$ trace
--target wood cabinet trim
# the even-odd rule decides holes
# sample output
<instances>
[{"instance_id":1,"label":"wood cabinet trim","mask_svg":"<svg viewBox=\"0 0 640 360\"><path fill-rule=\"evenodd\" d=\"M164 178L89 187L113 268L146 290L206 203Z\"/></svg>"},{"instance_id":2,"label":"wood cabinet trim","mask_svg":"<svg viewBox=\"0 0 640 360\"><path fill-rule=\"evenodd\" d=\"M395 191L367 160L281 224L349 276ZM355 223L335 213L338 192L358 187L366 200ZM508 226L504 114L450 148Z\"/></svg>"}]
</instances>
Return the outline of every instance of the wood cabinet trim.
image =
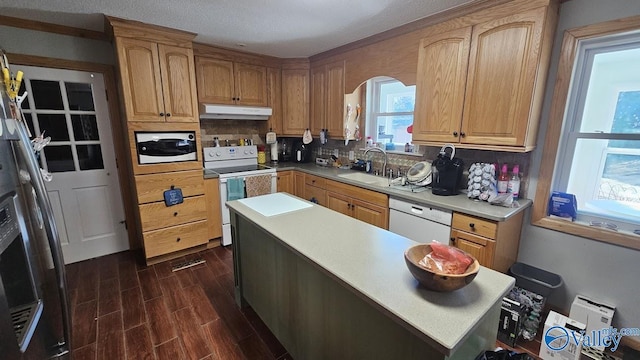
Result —
<instances>
[{"instance_id":1,"label":"wood cabinet trim","mask_svg":"<svg viewBox=\"0 0 640 360\"><path fill-rule=\"evenodd\" d=\"M194 42L193 47L194 55L213 58L235 62L254 65L277 68L281 67L282 59L265 55L250 53L227 48Z\"/></svg>"},{"instance_id":2,"label":"wood cabinet trim","mask_svg":"<svg viewBox=\"0 0 640 360\"><path fill-rule=\"evenodd\" d=\"M128 20L110 16L105 16L106 20L106 24L110 29L109 34L117 38L122 37L150 40L151 41L188 48L192 48L192 41L198 34L174 29L161 26L148 24L132 20Z\"/></svg>"}]
</instances>

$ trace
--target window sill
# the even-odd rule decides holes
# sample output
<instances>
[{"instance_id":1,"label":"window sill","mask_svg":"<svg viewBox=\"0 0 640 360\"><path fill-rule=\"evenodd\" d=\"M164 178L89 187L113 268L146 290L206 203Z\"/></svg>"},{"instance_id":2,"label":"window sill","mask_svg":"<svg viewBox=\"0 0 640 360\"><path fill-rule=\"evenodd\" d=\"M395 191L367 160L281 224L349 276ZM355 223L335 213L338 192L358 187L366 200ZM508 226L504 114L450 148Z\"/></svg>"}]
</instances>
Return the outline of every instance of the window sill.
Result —
<instances>
[{"instance_id":1,"label":"window sill","mask_svg":"<svg viewBox=\"0 0 640 360\"><path fill-rule=\"evenodd\" d=\"M533 225L573 235L609 243L634 249L640 250L640 236L629 233L610 230L594 227L584 224L557 219L549 217L544 217L531 222Z\"/></svg>"}]
</instances>

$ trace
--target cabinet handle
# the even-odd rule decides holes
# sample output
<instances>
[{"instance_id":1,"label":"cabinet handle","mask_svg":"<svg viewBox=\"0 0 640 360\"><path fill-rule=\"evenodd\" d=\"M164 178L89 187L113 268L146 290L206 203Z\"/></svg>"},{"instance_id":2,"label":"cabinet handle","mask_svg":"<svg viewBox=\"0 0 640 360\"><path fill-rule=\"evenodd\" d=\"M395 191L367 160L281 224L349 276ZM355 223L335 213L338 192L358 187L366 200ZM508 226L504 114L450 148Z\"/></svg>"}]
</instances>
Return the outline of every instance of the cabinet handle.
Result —
<instances>
[{"instance_id":1,"label":"cabinet handle","mask_svg":"<svg viewBox=\"0 0 640 360\"><path fill-rule=\"evenodd\" d=\"M456 238L455 237L451 237L450 240L452 244L455 244L456 242Z\"/></svg>"},{"instance_id":2,"label":"cabinet handle","mask_svg":"<svg viewBox=\"0 0 640 360\"><path fill-rule=\"evenodd\" d=\"M453 134L454 137L458 137L458 132L456 131L454 131Z\"/></svg>"},{"instance_id":3,"label":"cabinet handle","mask_svg":"<svg viewBox=\"0 0 640 360\"><path fill-rule=\"evenodd\" d=\"M181 239L179 236L176 241L176 242L180 242L181 240Z\"/></svg>"},{"instance_id":4,"label":"cabinet handle","mask_svg":"<svg viewBox=\"0 0 640 360\"><path fill-rule=\"evenodd\" d=\"M169 117L172 115L169 113L167 113L166 116Z\"/></svg>"},{"instance_id":5,"label":"cabinet handle","mask_svg":"<svg viewBox=\"0 0 640 360\"><path fill-rule=\"evenodd\" d=\"M463 132L461 132L460 135L461 137L465 137L467 135Z\"/></svg>"},{"instance_id":6,"label":"cabinet handle","mask_svg":"<svg viewBox=\"0 0 640 360\"><path fill-rule=\"evenodd\" d=\"M173 217L174 215L174 217L178 215L178 212L174 212Z\"/></svg>"},{"instance_id":7,"label":"cabinet handle","mask_svg":"<svg viewBox=\"0 0 640 360\"><path fill-rule=\"evenodd\" d=\"M159 115L162 117L166 116L165 115L165 114L161 112Z\"/></svg>"},{"instance_id":8,"label":"cabinet handle","mask_svg":"<svg viewBox=\"0 0 640 360\"><path fill-rule=\"evenodd\" d=\"M349 203L347 204L348 208L349 209L350 209L352 205Z\"/></svg>"},{"instance_id":9,"label":"cabinet handle","mask_svg":"<svg viewBox=\"0 0 640 360\"><path fill-rule=\"evenodd\" d=\"M475 230L475 224L473 223L469 223L469 226L470 228Z\"/></svg>"}]
</instances>

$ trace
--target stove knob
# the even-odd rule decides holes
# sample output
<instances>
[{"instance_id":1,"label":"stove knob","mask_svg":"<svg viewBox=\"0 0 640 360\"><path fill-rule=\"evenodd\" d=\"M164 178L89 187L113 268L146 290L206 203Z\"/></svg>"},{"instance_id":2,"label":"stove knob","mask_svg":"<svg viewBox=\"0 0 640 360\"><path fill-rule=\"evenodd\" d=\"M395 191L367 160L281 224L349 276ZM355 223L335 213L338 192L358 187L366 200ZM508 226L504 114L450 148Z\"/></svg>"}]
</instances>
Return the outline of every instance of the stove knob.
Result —
<instances>
[{"instance_id":1,"label":"stove knob","mask_svg":"<svg viewBox=\"0 0 640 360\"><path fill-rule=\"evenodd\" d=\"M218 157L220 157L221 156L221 152L219 151L218 151L214 154Z\"/></svg>"},{"instance_id":2,"label":"stove knob","mask_svg":"<svg viewBox=\"0 0 640 360\"><path fill-rule=\"evenodd\" d=\"M244 150L244 154L247 155L249 154L249 150Z\"/></svg>"},{"instance_id":3,"label":"stove knob","mask_svg":"<svg viewBox=\"0 0 640 360\"><path fill-rule=\"evenodd\" d=\"M249 153L253 155L255 152L252 148L249 152L251 152Z\"/></svg>"}]
</instances>

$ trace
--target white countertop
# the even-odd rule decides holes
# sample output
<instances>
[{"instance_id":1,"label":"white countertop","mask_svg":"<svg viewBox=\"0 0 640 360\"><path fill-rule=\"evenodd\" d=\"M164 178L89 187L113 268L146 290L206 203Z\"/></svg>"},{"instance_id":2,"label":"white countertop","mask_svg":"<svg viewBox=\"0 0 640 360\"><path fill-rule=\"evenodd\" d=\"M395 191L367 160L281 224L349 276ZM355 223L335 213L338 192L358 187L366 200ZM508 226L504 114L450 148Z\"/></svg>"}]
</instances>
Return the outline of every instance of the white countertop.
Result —
<instances>
[{"instance_id":1,"label":"white countertop","mask_svg":"<svg viewBox=\"0 0 640 360\"><path fill-rule=\"evenodd\" d=\"M473 282L462 289L449 293L439 293L420 288L405 264L404 251L411 246L418 243L380 228L368 224L315 204L310 207L269 217L263 215L237 200L226 203L231 210L242 216L282 241L286 246L303 257L316 264L330 275L414 333L430 343L446 355L456 350L488 312L514 285L514 279L504 274L482 267ZM278 200L270 197L284 195L307 202L286 193L263 195L265 201ZM496 318L496 330L499 323Z\"/></svg>"}]
</instances>

